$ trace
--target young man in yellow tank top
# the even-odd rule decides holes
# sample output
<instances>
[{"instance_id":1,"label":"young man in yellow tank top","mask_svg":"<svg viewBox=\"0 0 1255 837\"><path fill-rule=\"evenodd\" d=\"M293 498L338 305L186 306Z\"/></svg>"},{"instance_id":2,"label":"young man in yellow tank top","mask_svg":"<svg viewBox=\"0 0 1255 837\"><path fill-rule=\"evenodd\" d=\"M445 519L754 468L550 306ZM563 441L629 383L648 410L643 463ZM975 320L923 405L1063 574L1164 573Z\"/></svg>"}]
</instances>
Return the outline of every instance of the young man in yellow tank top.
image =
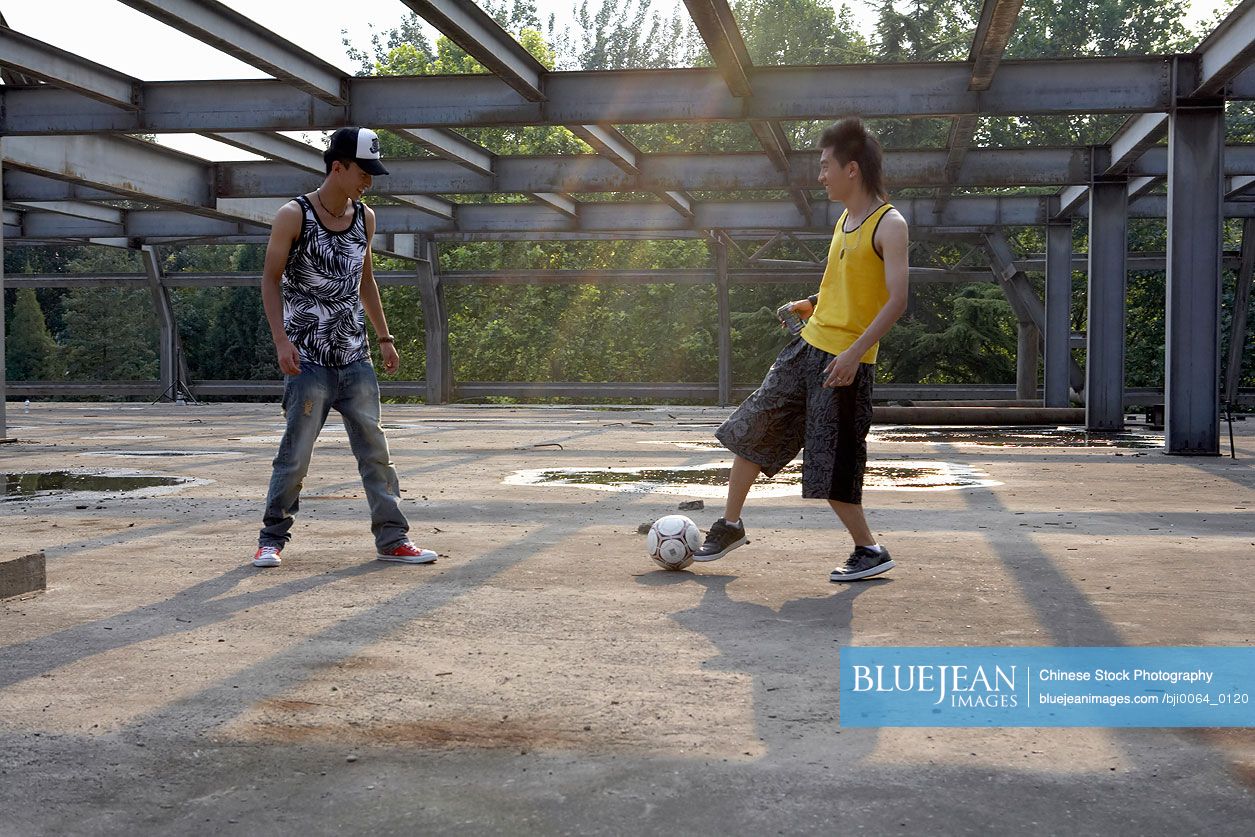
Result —
<instances>
[{"instance_id":1,"label":"young man in yellow tank top","mask_svg":"<svg viewBox=\"0 0 1255 837\"><path fill-rule=\"evenodd\" d=\"M845 582L881 574L894 566L887 550L877 544L866 521L861 504L867 433L872 419L872 388L879 341L906 309L908 288L908 227L902 215L885 201L880 144L855 117L830 126L822 136L819 180L830 198L846 207L836 227L818 294L790 305L807 322L799 337L783 349L760 386L716 432L716 436L734 455L724 516L713 525L695 560L714 561L747 542L741 511L748 491L760 472L772 477L804 449L803 497L826 499L853 539L854 549L844 564L831 572L830 581Z\"/></svg>"}]
</instances>

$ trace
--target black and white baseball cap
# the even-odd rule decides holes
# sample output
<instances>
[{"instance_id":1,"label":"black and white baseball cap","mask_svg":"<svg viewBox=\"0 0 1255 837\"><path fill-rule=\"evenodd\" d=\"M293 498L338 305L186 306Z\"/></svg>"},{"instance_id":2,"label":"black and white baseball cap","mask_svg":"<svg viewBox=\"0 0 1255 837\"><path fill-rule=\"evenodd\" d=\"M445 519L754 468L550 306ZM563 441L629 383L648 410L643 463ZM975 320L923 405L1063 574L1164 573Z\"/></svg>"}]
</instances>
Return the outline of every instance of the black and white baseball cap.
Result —
<instances>
[{"instance_id":1,"label":"black and white baseball cap","mask_svg":"<svg viewBox=\"0 0 1255 837\"><path fill-rule=\"evenodd\" d=\"M380 161L380 141L378 135L370 129L355 127L345 127L336 130L331 136L328 148L324 155L324 161L329 162L336 159L352 159L365 171L372 175L387 175L388 171Z\"/></svg>"}]
</instances>

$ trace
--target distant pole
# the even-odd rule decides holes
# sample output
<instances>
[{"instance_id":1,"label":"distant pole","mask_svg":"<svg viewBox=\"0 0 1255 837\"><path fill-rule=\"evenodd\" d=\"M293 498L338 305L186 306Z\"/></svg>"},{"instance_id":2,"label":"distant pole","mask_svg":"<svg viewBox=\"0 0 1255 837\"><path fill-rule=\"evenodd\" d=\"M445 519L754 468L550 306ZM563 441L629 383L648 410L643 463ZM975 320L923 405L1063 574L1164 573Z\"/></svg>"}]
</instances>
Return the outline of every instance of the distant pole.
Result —
<instances>
[{"instance_id":1,"label":"distant pole","mask_svg":"<svg viewBox=\"0 0 1255 837\"><path fill-rule=\"evenodd\" d=\"M1069 407L1070 358L1072 283L1072 224L1069 220L1063 223L1051 223L1047 225L1046 278L1046 304L1044 390L1045 407Z\"/></svg>"},{"instance_id":2,"label":"distant pole","mask_svg":"<svg viewBox=\"0 0 1255 837\"><path fill-rule=\"evenodd\" d=\"M1168 178L1165 397L1165 447L1168 454L1193 455L1219 455L1220 287L1222 237L1223 154L1225 127L1223 102L1205 106L1178 109L1169 115Z\"/></svg>"},{"instance_id":3,"label":"distant pole","mask_svg":"<svg viewBox=\"0 0 1255 837\"><path fill-rule=\"evenodd\" d=\"M1116 431L1124 428L1123 403L1125 352L1126 261L1128 212L1127 183L1122 179L1092 182L1090 192L1088 298L1086 367L1086 425L1090 431Z\"/></svg>"},{"instance_id":4,"label":"distant pole","mask_svg":"<svg viewBox=\"0 0 1255 837\"><path fill-rule=\"evenodd\" d=\"M727 246L722 237L717 237L712 245L716 266L716 287L718 314L718 401L720 406L728 406L731 402L731 330Z\"/></svg>"},{"instance_id":5,"label":"distant pole","mask_svg":"<svg viewBox=\"0 0 1255 837\"><path fill-rule=\"evenodd\" d=\"M415 256L424 321L426 404L445 404L452 399L453 385L452 381L448 323L443 290L437 267L437 253L434 243L425 237L417 239Z\"/></svg>"},{"instance_id":6,"label":"distant pole","mask_svg":"<svg viewBox=\"0 0 1255 837\"><path fill-rule=\"evenodd\" d=\"M6 387L5 332L3 310L4 288L4 241L3 220L0 218L0 440L7 438L6 411ZM3 164L0 162L0 206L3 206ZM2 155L3 137L0 137L0 160L4 159Z\"/></svg>"},{"instance_id":7,"label":"distant pole","mask_svg":"<svg viewBox=\"0 0 1255 837\"><path fill-rule=\"evenodd\" d=\"M1230 404L1237 401L1242 359L1247 339L1249 302L1252 283L1252 277L1255 272L1255 219L1245 219L1241 249L1241 263L1235 291L1230 332L1230 347L1225 378L1224 400Z\"/></svg>"}]
</instances>

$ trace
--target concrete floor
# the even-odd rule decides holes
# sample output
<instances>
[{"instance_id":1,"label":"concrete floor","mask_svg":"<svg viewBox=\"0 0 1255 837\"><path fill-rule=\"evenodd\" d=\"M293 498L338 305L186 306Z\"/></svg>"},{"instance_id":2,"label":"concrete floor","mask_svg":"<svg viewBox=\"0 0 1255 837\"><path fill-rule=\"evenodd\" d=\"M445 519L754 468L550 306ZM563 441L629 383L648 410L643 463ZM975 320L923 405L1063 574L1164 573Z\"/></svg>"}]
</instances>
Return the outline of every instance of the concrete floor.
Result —
<instances>
[{"instance_id":1,"label":"concrete floor","mask_svg":"<svg viewBox=\"0 0 1255 837\"><path fill-rule=\"evenodd\" d=\"M438 564L416 567L375 563L365 503L344 435L334 417L316 452L293 542L274 571L248 567L281 422L277 405L9 405L11 445L0 446L0 472L128 468L200 480L174 492L16 500L0 503L4 555L46 551L48 591L0 602L0 834L329 834L333 833L674 834L852 833L1249 834L1255 821L1255 730L959 729L841 729L837 724L837 651L841 645L1249 645L1255 642L1255 422L1238 423L1238 460L1166 457L1159 450L972 446L953 440L871 442L871 459L937 460L974 468L999 484L949 492L868 491L871 524L899 564L884 580L840 587L826 577L849 549L826 506L793 495L752 498L745 517L753 543L720 562L673 574L653 568L636 527L676 508L686 496L502 484L516 469L693 465L721 460L723 452L680 443L706 442L726 410L386 406L384 411L416 541L442 553ZM704 511L685 512L706 528L722 508L710 498ZM135 457L122 453L199 450L199 455Z\"/></svg>"}]
</instances>

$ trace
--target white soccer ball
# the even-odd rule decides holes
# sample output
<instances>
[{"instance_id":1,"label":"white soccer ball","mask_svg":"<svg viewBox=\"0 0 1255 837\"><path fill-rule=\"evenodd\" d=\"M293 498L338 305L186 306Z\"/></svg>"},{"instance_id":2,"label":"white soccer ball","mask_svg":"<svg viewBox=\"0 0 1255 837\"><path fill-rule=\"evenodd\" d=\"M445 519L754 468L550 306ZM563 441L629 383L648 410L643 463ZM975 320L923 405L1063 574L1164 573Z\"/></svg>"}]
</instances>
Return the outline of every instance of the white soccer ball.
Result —
<instances>
[{"instance_id":1,"label":"white soccer ball","mask_svg":"<svg viewBox=\"0 0 1255 837\"><path fill-rule=\"evenodd\" d=\"M650 558L661 567L668 570L681 570L693 563L693 554L704 543L701 531L692 520L682 515L668 515L657 520L651 527L647 536L647 550Z\"/></svg>"}]
</instances>

